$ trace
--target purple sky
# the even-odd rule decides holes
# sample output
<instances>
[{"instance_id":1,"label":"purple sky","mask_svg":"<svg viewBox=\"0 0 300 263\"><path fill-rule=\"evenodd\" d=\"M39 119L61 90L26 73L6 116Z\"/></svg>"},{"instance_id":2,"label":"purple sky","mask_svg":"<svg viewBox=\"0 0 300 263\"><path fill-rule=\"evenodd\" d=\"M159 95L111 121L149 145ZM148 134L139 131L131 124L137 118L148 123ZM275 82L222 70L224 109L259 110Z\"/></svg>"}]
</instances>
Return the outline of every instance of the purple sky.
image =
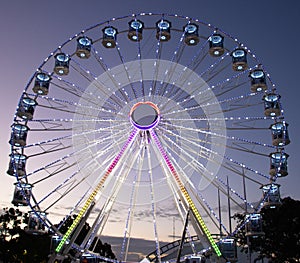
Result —
<instances>
[{"instance_id":1,"label":"purple sky","mask_svg":"<svg viewBox=\"0 0 300 263\"><path fill-rule=\"evenodd\" d=\"M289 131L292 143L286 147L286 151L289 155L289 176L280 180L282 195L300 199L300 193L299 189L300 181L297 164L300 145L297 135L300 131L300 124L297 107L299 103L300 94L298 81L300 54L298 50L300 35L299 27L300 23L300 1L278 1L274 2L257 0L247 1L232 0L224 1L192 0L188 1L168 0L154 0L150 1L136 0L112 0L108 1L94 0L79 1L75 0L62 0L42 1L32 0L22 1L1 1L0 10L1 39L0 43L1 57L1 69L0 73L2 96L0 145L1 149L0 170L1 180L0 205L10 202L12 198L14 178L10 177L6 174L9 160L10 148L8 142L10 135L10 128L18 101L27 82L38 66L49 53L71 36L85 28L111 18L126 15L133 13L148 12L180 14L199 19L212 24L235 36L255 53L266 67L278 89L285 112L285 120L290 124Z\"/></svg>"}]
</instances>

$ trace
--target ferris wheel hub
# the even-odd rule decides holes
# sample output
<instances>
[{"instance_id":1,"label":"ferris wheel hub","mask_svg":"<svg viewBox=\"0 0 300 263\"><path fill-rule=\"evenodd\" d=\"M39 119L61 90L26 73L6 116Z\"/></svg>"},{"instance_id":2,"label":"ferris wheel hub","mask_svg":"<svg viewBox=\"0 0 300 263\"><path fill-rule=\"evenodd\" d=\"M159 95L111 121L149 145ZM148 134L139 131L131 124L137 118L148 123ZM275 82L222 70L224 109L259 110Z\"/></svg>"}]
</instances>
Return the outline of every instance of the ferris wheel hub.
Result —
<instances>
[{"instance_id":1,"label":"ferris wheel hub","mask_svg":"<svg viewBox=\"0 0 300 263\"><path fill-rule=\"evenodd\" d=\"M130 113L130 120L133 126L141 130L148 130L155 127L159 122L160 118L160 113L159 109L156 104L153 103L149 101L145 101L147 102L139 102L137 103L131 108Z\"/></svg>"}]
</instances>

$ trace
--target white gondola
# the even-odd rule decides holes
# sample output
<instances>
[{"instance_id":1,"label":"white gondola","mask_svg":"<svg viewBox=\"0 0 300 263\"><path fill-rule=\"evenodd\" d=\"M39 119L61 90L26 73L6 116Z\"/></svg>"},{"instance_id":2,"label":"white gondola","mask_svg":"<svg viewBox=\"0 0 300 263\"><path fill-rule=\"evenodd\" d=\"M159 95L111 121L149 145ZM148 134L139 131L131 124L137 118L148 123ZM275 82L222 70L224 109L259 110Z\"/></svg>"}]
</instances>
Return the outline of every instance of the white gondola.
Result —
<instances>
[{"instance_id":1,"label":"white gondola","mask_svg":"<svg viewBox=\"0 0 300 263\"><path fill-rule=\"evenodd\" d=\"M81 257L81 261L79 262L86 263L95 263L99 262L99 258L98 260L94 255L92 255L89 253L83 253Z\"/></svg>"},{"instance_id":2,"label":"white gondola","mask_svg":"<svg viewBox=\"0 0 300 263\"><path fill-rule=\"evenodd\" d=\"M84 36L77 38L77 43L76 54L79 58L86 59L90 57L90 56L92 41L90 38Z\"/></svg>"},{"instance_id":3,"label":"white gondola","mask_svg":"<svg viewBox=\"0 0 300 263\"><path fill-rule=\"evenodd\" d=\"M251 71L249 75L249 76L251 79L251 92L259 92L267 90L267 87L265 74L263 70L259 69L254 69L256 70Z\"/></svg>"},{"instance_id":4,"label":"white gondola","mask_svg":"<svg viewBox=\"0 0 300 263\"><path fill-rule=\"evenodd\" d=\"M11 154L10 157L9 167L7 172L9 175L16 176L19 178L25 175L26 173L26 169L25 171L26 164L27 156L26 156L22 154Z\"/></svg>"},{"instance_id":5,"label":"white gondola","mask_svg":"<svg viewBox=\"0 0 300 263\"><path fill-rule=\"evenodd\" d=\"M237 247L236 242L234 238L224 238L219 242L219 246L223 256L227 259L226 260L233 263L233 262L237 262Z\"/></svg>"},{"instance_id":6,"label":"white gondola","mask_svg":"<svg viewBox=\"0 0 300 263\"><path fill-rule=\"evenodd\" d=\"M171 36L171 22L167 20L162 20L164 19L160 20L156 23L156 38L161 41L165 42L170 40Z\"/></svg>"},{"instance_id":7,"label":"white gondola","mask_svg":"<svg viewBox=\"0 0 300 263\"><path fill-rule=\"evenodd\" d=\"M206 260L205 256L199 255L193 255L191 256L190 256L185 259L185 263L205 263L206 261Z\"/></svg>"},{"instance_id":8,"label":"white gondola","mask_svg":"<svg viewBox=\"0 0 300 263\"><path fill-rule=\"evenodd\" d=\"M27 136L29 128L25 125L19 124L14 124L12 127L12 131L11 138L9 142L10 144L18 147L27 145L26 144Z\"/></svg>"},{"instance_id":9,"label":"white gondola","mask_svg":"<svg viewBox=\"0 0 300 263\"><path fill-rule=\"evenodd\" d=\"M209 54L214 57L218 57L223 55L224 53L224 37L222 35L214 33L209 39Z\"/></svg>"},{"instance_id":10,"label":"white gondola","mask_svg":"<svg viewBox=\"0 0 300 263\"><path fill-rule=\"evenodd\" d=\"M234 71L243 71L247 69L248 68L247 61L247 53L244 49L240 48L236 48L231 54L232 58L232 67Z\"/></svg>"},{"instance_id":11,"label":"white gondola","mask_svg":"<svg viewBox=\"0 0 300 263\"><path fill-rule=\"evenodd\" d=\"M270 170L269 174L273 177L283 177L288 175L288 167L287 160L289 156L289 155L283 152L274 152L270 154Z\"/></svg>"},{"instance_id":12,"label":"white gondola","mask_svg":"<svg viewBox=\"0 0 300 263\"><path fill-rule=\"evenodd\" d=\"M47 232L47 230L45 226L42 222L43 221L45 221L46 215L46 213L45 212L37 211L31 211L29 214L28 227L26 230L27 233L36 234L43 234Z\"/></svg>"},{"instance_id":13,"label":"white gondola","mask_svg":"<svg viewBox=\"0 0 300 263\"><path fill-rule=\"evenodd\" d=\"M50 251L50 253L54 253L56 248L59 244L62 238L62 237L56 234L55 234L51 236Z\"/></svg>"},{"instance_id":14,"label":"white gondola","mask_svg":"<svg viewBox=\"0 0 300 263\"><path fill-rule=\"evenodd\" d=\"M46 95L48 94L49 86L51 78L49 75L39 72L41 73L37 73L36 76L33 89L33 92L40 95Z\"/></svg>"},{"instance_id":15,"label":"white gondola","mask_svg":"<svg viewBox=\"0 0 300 263\"><path fill-rule=\"evenodd\" d=\"M280 193L279 189L280 185L276 184L269 184L262 186L264 204L262 205L267 208L274 208L280 205L281 203Z\"/></svg>"},{"instance_id":16,"label":"white gondola","mask_svg":"<svg viewBox=\"0 0 300 263\"><path fill-rule=\"evenodd\" d=\"M143 37L142 32L143 32L144 24L142 21L138 20L132 20L127 24L129 24L128 37L130 40L135 41L141 41Z\"/></svg>"},{"instance_id":17,"label":"white gondola","mask_svg":"<svg viewBox=\"0 0 300 263\"><path fill-rule=\"evenodd\" d=\"M64 53L59 53L55 55L55 63L54 72L59 75L67 75L69 72L69 68L70 56Z\"/></svg>"},{"instance_id":18,"label":"white gondola","mask_svg":"<svg viewBox=\"0 0 300 263\"><path fill-rule=\"evenodd\" d=\"M35 110L35 108L37 104L35 100L28 97L25 97L21 99L19 106L17 110L17 116L25 120L31 120L33 119L33 115Z\"/></svg>"},{"instance_id":19,"label":"white gondola","mask_svg":"<svg viewBox=\"0 0 300 263\"><path fill-rule=\"evenodd\" d=\"M264 95L263 99L264 103L264 107L265 111L264 112L265 116L272 117L278 116L281 114L280 103L279 104L280 95L274 94L275 93L271 93Z\"/></svg>"},{"instance_id":20,"label":"white gondola","mask_svg":"<svg viewBox=\"0 0 300 263\"><path fill-rule=\"evenodd\" d=\"M106 27L102 30L103 34L102 45L107 48L115 48L116 46L116 41L118 32L116 28L109 26L110 27Z\"/></svg>"},{"instance_id":21,"label":"white gondola","mask_svg":"<svg viewBox=\"0 0 300 263\"><path fill-rule=\"evenodd\" d=\"M262 230L262 218L260 214L258 213L253 213L255 214L250 214L246 216L247 223L246 224L246 234L244 234L248 237L253 237L253 238L264 235L264 233Z\"/></svg>"},{"instance_id":22,"label":"white gondola","mask_svg":"<svg viewBox=\"0 0 300 263\"><path fill-rule=\"evenodd\" d=\"M15 188L13 197L12 204L16 206L27 206L32 194L32 186L31 184L23 183L15 183Z\"/></svg>"},{"instance_id":23,"label":"white gondola","mask_svg":"<svg viewBox=\"0 0 300 263\"><path fill-rule=\"evenodd\" d=\"M194 46L198 44L199 42L198 25L191 23L189 24L188 24L183 28L184 32L184 40L186 44L190 46Z\"/></svg>"},{"instance_id":24,"label":"white gondola","mask_svg":"<svg viewBox=\"0 0 300 263\"><path fill-rule=\"evenodd\" d=\"M287 145L291 142L290 141L288 133L288 124L284 121L282 122L276 122L276 123L271 125L270 127L272 134L272 143L275 147L276 146L282 147Z\"/></svg>"}]
</instances>

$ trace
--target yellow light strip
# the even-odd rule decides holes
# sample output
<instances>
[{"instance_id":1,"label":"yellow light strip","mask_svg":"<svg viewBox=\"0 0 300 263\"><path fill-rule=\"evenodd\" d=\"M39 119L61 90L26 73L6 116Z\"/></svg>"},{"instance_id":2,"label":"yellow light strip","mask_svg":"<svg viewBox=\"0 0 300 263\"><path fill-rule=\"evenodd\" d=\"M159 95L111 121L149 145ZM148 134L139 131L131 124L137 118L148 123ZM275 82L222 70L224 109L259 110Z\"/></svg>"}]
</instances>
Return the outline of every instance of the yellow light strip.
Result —
<instances>
[{"instance_id":1,"label":"yellow light strip","mask_svg":"<svg viewBox=\"0 0 300 263\"><path fill-rule=\"evenodd\" d=\"M58 254L59 253L65 243L84 215L88 209L98 193L102 187L104 183L113 170L128 147L131 142L132 142L134 138L137 133L137 129L134 129L120 151L115 158L108 168L105 173L102 177L100 181L95 188L86 201L84 205L70 227L69 227L67 231L58 245L55 250Z\"/></svg>"},{"instance_id":2,"label":"yellow light strip","mask_svg":"<svg viewBox=\"0 0 300 263\"><path fill-rule=\"evenodd\" d=\"M199 224L201 229L206 236L209 242L217 255L219 258L222 254L220 250L207 227L204 221L195 205L180 178L177 172L169 158L166 152L162 146L158 138L153 130L150 130L151 135L155 142L167 165L175 180L186 200L187 201L190 208Z\"/></svg>"}]
</instances>

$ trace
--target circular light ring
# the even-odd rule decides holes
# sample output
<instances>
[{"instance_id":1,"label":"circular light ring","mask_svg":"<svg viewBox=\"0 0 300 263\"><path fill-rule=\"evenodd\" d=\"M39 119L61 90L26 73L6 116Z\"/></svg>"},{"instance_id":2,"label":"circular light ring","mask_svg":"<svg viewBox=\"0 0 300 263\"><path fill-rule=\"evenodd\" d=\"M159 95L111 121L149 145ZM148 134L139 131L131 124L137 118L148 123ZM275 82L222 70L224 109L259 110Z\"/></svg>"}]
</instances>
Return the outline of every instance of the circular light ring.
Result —
<instances>
[{"instance_id":1,"label":"circular light ring","mask_svg":"<svg viewBox=\"0 0 300 263\"><path fill-rule=\"evenodd\" d=\"M106 27L104 30L104 34L107 36L111 37L115 37L116 33L117 35L117 30L115 28L111 27Z\"/></svg>"},{"instance_id":2,"label":"circular light ring","mask_svg":"<svg viewBox=\"0 0 300 263\"><path fill-rule=\"evenodd\" d=\"M159 123L160 117L160 112L158 106L153 103L149 101L145 101L147 102L139 102L134 105L131 109L129 114L130 118L130 120L133 126L141 130L148 130L153 128Z\"/></svg>"},{"instance_id":3,"label":"circular light ring","mask_svg":"<svg viewBox=\"0 0 300 263\"><path fill-rule=\"evenodd\" d=\"M170 26L170 22L166 20L162 20L158 22L157 25L158 29L161 30L169 30Z\"/></svg>"},{"instance_id":4,"label":"circular light ring","mask_svg":"<svg viewBox=\"0 0 300 263\"><path fill-rule=\"evenodd\" d=\"M50 76L44 73L38 73L36 76L36 80L42 82L49 82L50 80Z\"/></svg>"},{"instance_id":5,"label":"circular light ring","mask_svg":"<svg viewBox=\"0 0 300 263\"><path fill-rule=\"evenodd\" d=\"M245 57L245 51L242 49L235 49L237 50L233 51L232 56L235 58L240 58Z\"/></svg>"},{"instance_id":6,"label":"circular light ring","mask_svg":"<svg viewBox=\"0 0 300 263\"><path fill-rule=\"evenodd\" d=\"M61 53L60 53L55 56L57 60L57 61L67 63L70 59L70 58L67 54Z\"/></svg>"},{"instance_id":7,"label":"circular light ring","mask_svg":"<svg viewBox=\"0 0 300 263\"><path fill-rule=\"evenodd\" d=\"M135 30L141 30L143 27L143 23L140 21L138 20L134 20L130 22L130 27Z\"/></svg>"},{"instance_id":8,"label":"circular light ring","mask_svg":"<svg viewBox=\"0 0 300 263\"><path fill-rule=\"evenodd\" d=\"M214 35L210 37L210 41L214 44L218 44L222 42L223 41L223 37L220 35L216 35L218 34Z\"/></svg>"},{"instance_id":9,"label":"circular light ring","mask_svg":"<svg viewBox=\"0 0 300 263\"><path fill-rule=\"evenodd\" d=\"M195 24L188 24L185 28L186 33L191 34L193 34L197 32L198 28Z\"/></svg>"},{"instance_id":10,"label":"circular light ring","mask_svg":"<svg viewBox=\"0 0 300 263\"><path fill-rule=\"evenodd\" d=\"M251 78L256 79L264 78L265 77L264 74L263 70L255 70L250 73Z\"/></svg>"},{"instance_id":11,"label":"circular light ring","mask_svg":"<svg viewBox=\"0 0 300 263\"><path fill-rule=\"evenodd\" d=\"M92 43L90 39L86 37L79 37L81 38L77 38L79 39L77 40L79 44L86 47L90 47Z\"/></svg>"}]
</instances>

